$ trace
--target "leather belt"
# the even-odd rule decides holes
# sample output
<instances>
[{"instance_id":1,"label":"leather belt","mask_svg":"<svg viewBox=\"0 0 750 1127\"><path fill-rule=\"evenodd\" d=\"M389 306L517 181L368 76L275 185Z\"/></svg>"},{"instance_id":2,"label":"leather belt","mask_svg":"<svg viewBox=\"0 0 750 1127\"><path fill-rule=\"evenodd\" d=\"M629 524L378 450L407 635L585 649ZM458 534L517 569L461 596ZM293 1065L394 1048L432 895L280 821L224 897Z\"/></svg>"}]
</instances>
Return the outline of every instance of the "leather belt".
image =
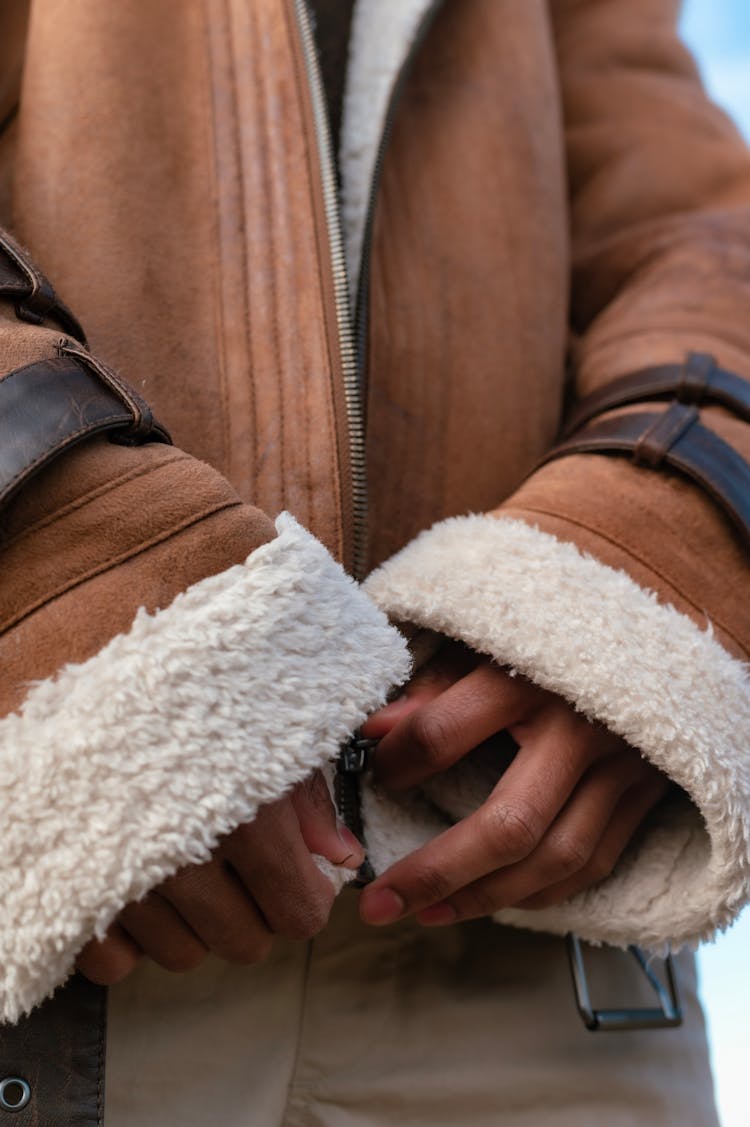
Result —
<instances>
[{"instance_id":1,"label":"leather belt","mask_svg":"<svg viewBox=\"0 0 750 1127\"><path fill-rule=\"evenodd\" d=\"M684 364L660 365L640 370L615 380L578 402L567 421L563 432L565 438L596 416L614 408L650 400L674 398L681 403L697 405L717 404L725 407L746 421L750 422L750 384L739 376L718 367L712 356L700 353L689 353Z\"/></svg>"},{"instance_id":2,"label":"leather belt","mask_svg":"<svg viewBox=\"0 0 750 1127\"><path fill-rule=\"evenodd\" d=\"M750 548L750 465L729 444L699 422L699 411L695 408L674 401L664 412L641 412L599 420L588 425L565 439L549 451L540 465L563 456L586 453L630 456L635 463L655 469L666 466L692 479L717 503L731 520L746 546Z\"/></svg>"},{"instance_id":3,"label":"leather belt","mask_svg":"<svg viewBox=\"0 0 750 1127\"><path fill-rule=\"evenodd\" d=\"M29 364L13 371L0 380L0 416L4 438L0 445L0 508L33 475L68 448L97 433L110 432L111 440L125 444L137 444L148 441L171 442L167 431L155 421L146 403L112 371L78 348L62 346L59 356Z\"/></svg>"},{"instance_id":4,"label":"leather belt","mask_svg":"<svg viewBox=\"0 0 750 1127\"><path fill-rule=\"evenodd\" d=\"M69 333L85 345L86 339L83 330L77 319L68 308L58 297L51 283L36 267L25 250L6 231L0 231L0 297L6 297L14 301L17 317L33 324L42 324L46 317L52 317Z\"/></svg>"}]
</instances>

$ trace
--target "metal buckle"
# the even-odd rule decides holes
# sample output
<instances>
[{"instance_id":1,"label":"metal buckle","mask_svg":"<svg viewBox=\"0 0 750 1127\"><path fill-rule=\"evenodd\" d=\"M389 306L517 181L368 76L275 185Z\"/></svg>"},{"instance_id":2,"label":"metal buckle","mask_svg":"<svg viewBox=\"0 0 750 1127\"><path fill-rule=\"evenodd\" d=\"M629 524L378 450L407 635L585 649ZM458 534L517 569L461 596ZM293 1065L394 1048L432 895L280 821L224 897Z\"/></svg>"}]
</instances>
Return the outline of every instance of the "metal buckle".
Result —
<instances>
[{"instance_id":1,"label":"metal buckle","mask_svg":"<svg viewBox=\"0 0 750 1127\"><path fill-rule=\"evenodd\" d=\"M670 954L664 961L666 984L658 977L641 949L633 944L627 949L642 971L657 997L660 1008L594 1009L591 1002L581 941L575 934L571 933L565 936L577 1007L586 1028L591 1031L611 1032L679 1027L683 1019L676 969Z\"/></svg>"}]
</instances>

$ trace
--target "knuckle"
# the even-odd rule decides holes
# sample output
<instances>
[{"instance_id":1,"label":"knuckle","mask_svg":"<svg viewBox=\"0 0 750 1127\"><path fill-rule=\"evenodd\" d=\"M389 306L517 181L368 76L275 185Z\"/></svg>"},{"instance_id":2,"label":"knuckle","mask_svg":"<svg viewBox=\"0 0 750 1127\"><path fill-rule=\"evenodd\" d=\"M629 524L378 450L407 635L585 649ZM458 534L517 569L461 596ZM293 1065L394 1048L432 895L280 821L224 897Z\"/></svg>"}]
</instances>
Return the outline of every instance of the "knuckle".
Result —
<instances>
[{"instance_id":1,"label":"knuckle","mask_svg":"<svg viewBox=\"0 0 750 1127\"><path fill-rule=\"evenodd\" d=\"M326 893L308 897L296 905L293 911L286 916L280 928L281 934L290 939L303 941L311 939L318 934L325 926L328 920L333 901L333 889L330 896Z\"/></svg>"},{"instance_id":2,"label":"knuckle","mask_svg":"<svg viewBox=\"0 0 750 1127\"><path fill-rule=\"evenodd\" d=\"M466 897L466 901L461 904L461 915L481 917L490 916L499 909L501 905L499 895L489 888L478 888L471 891Z\"/></svg>"},{"instance_id":3,"label":"knuckle","mask_svg":"<svg viewBox=\"0 0 750 1127\"><path fill-rule=\"evenodd\" d=\"M484 834L489 847L496 854L521 858L527 856L538 844L541 836L542 820L538 812L529 804L517 802L512 804L506 803L488 804L485 813Z\"/></svg>"},{"instance_id":4,"label":"knuckle","mask_svg":"<svg viewBox=\"0 0 750 1127\"><path fill-rule=\"evenodd\" d=\"M564 877L575 873L583 869L588 865L591 855L591 849L584 839L570 835L558 835L550 846L549 868L553 873Z\"/></svg>"},{"instance_id":5,"label":"knuckle","mask_svg":"<svg viewBox=\"0 0 750 1127\"><path fill-rule=\"evenodd\" d=\"M451 723L439 713L429 710L416 713L411 723L410 734L411 741L415 746L422 760L428 765L438 767L444 763L449 754L453 736L453 731Z\"/></svg>"},{"instance_id":6,"label":"knuckle","mask_svg":"<svg viewBox=\"0 0 750 1127\"><path fill-rule=\"evenodd\" d=\"M416 893L416 897L420 902L433 903L446 899L453 890L450 882L444 873L432 866L424 866L415 874L414 886Z\"/></svg>"}]
</instances>

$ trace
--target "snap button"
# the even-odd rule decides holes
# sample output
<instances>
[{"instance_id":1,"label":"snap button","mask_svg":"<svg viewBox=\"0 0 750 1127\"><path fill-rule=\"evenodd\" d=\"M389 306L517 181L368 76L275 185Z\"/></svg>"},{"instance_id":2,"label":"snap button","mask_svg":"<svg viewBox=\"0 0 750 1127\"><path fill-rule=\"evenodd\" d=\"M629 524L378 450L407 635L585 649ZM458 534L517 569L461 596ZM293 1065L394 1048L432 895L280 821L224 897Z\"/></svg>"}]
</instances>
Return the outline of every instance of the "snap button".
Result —
<instances>
[{"instance_id":1,"label":"snap button","mask_svg":"<svg viewBox=\"0 0 750 1127\"><path fill-rule=\"evenodd\" d=\"M12 1112L19 1111L26 1107L31 1098L31 1090L29 1084L20 1077L7 1077L0 1081L0 1109Z\"/></svg>"}]
</instances>

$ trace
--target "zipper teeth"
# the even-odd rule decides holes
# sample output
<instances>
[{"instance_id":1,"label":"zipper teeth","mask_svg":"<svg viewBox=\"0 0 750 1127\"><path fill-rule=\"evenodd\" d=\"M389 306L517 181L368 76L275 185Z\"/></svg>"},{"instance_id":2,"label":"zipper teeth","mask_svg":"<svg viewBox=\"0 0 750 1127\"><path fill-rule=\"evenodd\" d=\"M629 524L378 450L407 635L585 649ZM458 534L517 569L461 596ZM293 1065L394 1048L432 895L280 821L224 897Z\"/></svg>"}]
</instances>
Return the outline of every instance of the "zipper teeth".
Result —
<instances>
[{"instance_id":1,"label":"zipper teeth","mask_svg":"<svg viewBox=\"0 0 750 1127\"><path fill-rule=\"evenodd\" d=\"M367 493L363 411L361 400L360 371L349 299L348 277L341 224L335 168L327 111L323 95L322 82L317 60L316 47L306 0L294 0L310 90L316 139L319 155L324 207L332 266L335 307L337 318L350 447L352 503L352 570L355 577L363 578L366 547Z\"/></svg>"}]
</instances>

